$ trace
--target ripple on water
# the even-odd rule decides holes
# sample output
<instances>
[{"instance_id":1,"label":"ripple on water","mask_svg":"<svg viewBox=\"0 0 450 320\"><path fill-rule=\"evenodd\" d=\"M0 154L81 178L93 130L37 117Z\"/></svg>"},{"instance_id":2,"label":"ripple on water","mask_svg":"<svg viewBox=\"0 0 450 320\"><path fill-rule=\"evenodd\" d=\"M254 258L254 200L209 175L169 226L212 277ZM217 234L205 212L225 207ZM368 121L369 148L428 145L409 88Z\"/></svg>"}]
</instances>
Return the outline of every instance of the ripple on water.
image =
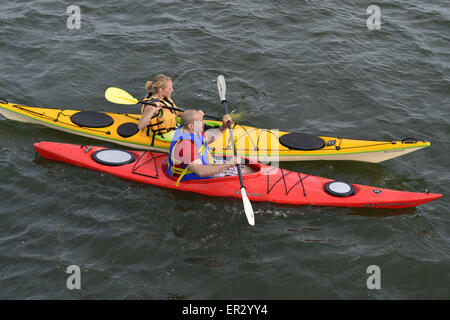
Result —
<instances>
[{"instance_id":1,"label":"ripple on water","mask_svg":"<svg viewBox=\"0 0 450 320\"><path fill-rule=\"evenodd\" d=\"M138 112L138 107L113 105L102 96L107 86L119 86L139 97L145 93L143 84L161 72L174 78L176 104L182 107L198 107L214 115L224 113L217 94L216 76L223 73L227 81L227 97L230 109L243 113L242 123L262 127L372 140L414 137L430 140L432 147L380 164L313 162L285 163L283 168L352 182L413 191L428 189L445 194L443 198L418 208L393 211L383 210L280 206L254 203L256 226L248 225L239 199L218 199L142 185L73 166L35 158L32 143L42 140L105 145L105 143L0 118L0 273L2 298L56 299L412 299L448 297L449 244L447 195L449 187L447 144L449 134L448 105L449 99L448 14L442 1L382 2L382 30L367 30L365 7L346 3L318 2L264 2L234 1L222 2L162 1L152 4L114 1L81 3L82 29L67 30L65 6L42 0L27 6L14 1L6 2L0 15L6 23L0 30L2 88L0 96L18 103L99 111ZM83 291L66 290L67 266L74 264L81 266ZM369 291L366 286L368 265L380 265L383 291Z\"/></svg>"}]
</instances>

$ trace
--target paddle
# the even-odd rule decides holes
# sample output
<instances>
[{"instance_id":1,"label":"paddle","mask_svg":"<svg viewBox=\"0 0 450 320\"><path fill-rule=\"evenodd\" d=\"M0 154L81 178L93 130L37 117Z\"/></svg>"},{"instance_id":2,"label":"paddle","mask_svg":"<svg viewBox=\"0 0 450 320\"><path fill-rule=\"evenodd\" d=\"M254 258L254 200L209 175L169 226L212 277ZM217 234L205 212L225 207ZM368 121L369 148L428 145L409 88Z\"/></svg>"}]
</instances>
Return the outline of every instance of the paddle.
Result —
<instances>
[{"instance_id":1,"label":"paddle","mask_svg":"<svg viewBox=\"0 0 450 320\"><path fill-rule=\"evenodd\" d=\"M237 165L237 169L241 186L240 192L242 197L245 213L249 224L253 226L255 224L255 220L253 211L251 203L247 196L246 192L246 188L245 188L241 170L239 165ZM225 98L226 88L226 84L223 75L219 75L217 79L217 84L220 98L225 110L225 114L228 114L227 103ZM235 156L237 156L237 151L234 140L233 131L230 120L227 123L230 134L231 139Z\"/></svg>"},{"instance_id":2,"label":"paddle","mask_svg":"<svg viewBox=\"0 0 450 320\"><path fill-rule=\"evenodd\" d=\"M109 101L116 104L131 105L137 104L139 103L144 104L151 105L155 106L155 104L147 101L141 101L135 98L126 91L119 88L113 87L109 87L105 92L105 98ZM176 111L183 112L185 110L177 108L165 106L164 105L161 107ZM223 121L221 118L204 114L205 117L219 121Z\"/></svg>"}]
</instances>

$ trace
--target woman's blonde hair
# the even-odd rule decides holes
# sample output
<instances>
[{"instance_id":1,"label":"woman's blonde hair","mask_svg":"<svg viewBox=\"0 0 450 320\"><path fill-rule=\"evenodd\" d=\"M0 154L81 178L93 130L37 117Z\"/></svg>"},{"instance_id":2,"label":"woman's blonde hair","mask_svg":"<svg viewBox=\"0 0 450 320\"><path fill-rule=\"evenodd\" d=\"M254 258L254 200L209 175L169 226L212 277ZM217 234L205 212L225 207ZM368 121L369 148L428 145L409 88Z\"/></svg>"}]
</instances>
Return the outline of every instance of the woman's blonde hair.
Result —
<instances>
[{"instance_id":1,"label":"woman's blonde hair","mask_svg":"<svg viewBox=\"0 0 450 320\"><path fill-rule=\"evenodd\" d=\"M157 93L159 88L164 88L167 86L167 82L172 80L171 79L171 78L163 74L160 74L156 76L153 81L147 81L146 85L145 86L146 90L150 92L151 93Z\"/></svg>"}]
</instances>

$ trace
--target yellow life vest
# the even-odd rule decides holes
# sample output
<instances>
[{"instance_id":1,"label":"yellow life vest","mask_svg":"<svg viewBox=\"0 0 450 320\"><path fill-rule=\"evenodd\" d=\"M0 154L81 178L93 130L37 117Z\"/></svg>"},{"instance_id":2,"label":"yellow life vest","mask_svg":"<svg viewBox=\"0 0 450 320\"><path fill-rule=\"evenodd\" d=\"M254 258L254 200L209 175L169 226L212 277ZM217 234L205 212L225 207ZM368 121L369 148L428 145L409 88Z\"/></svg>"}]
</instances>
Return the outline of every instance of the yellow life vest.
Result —
<instances>
[{"instance_id":1,"label":"yellow life vest","mask_svg":"<svg viewBox=\"0 0 450 320\"><path fill-rule=\"evenodd\" d=\"M165 108L161 108L158 114L153 116L149 122L148 126L155 134L159 133L164 134L170 131L176 129L177 123L177 118L176 111L169 109ZM158 101L164 105L170 107L174 108L174 103L171 98L157 99L152 96L143 100L146 101ZM141 107L141 113L142 113L144 107Z\"/></svg>"}]
</instances>

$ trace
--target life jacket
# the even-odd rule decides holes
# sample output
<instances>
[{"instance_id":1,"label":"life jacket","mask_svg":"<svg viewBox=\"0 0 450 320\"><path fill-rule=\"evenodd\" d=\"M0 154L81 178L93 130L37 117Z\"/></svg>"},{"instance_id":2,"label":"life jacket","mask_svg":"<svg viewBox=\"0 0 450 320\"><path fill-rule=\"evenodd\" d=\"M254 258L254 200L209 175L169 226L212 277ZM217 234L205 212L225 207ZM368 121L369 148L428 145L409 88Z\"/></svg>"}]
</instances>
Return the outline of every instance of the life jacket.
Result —
<instances>
[{"instance_id":1,"label":"life jacket","mask_svg":"<svg viewBox=\"0 0 450 320\"><path fill-rule=\"evenodd\" d=\"M210 179L212 177L201 177L195 173L188 169L188 165L182 163L182 161L175 158L174 155L175 148L180 141L185 140L189 140L194 142L197 149L197 154L203 165L214 164L214 159L211 153L204 137L200 134L187 133L183 133L182 130L183 126L181 126L176 129L170 146L167 167L167 171L170 177L172 178L174 174L178 174L179 176L175 186L178 186L179 182L187 180ZM179 165L182 164L182 168L176 167L176 165Z\"/></svg>"},{"instance_id":2,"label":"life jacket","mask_svg":"<svg viewBox=\"0 0 450 320\"><path fill-rule=\"evenodd\" d=\"M176 128L177 124L177 118L176 111L169 109L165 108L161 108L158 114L154 115L149 122L148 127L155 134L164 134ZM174 103L171 98L157 99L152 96L147 95L147 96L143 101L159 102L168 107L174 107ZM144 107L141 107L141 113L142 113Z\"/></svg>"}]
</instances>

